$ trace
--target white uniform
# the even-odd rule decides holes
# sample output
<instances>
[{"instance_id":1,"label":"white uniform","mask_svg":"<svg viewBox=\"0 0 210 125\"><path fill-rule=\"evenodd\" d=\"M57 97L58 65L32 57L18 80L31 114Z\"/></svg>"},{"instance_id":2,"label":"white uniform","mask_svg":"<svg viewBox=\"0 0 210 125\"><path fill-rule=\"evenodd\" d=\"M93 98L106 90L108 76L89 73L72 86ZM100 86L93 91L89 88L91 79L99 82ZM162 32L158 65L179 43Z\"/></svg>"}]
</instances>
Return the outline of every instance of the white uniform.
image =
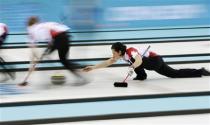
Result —
<instances>
[{"instance_id":1,"label":"white uniform","mask_svg":"<svg viewBox=\"0 0 210 125\"><path fill-rule=\"evenodd\" d=\"M29 38L31 43L40 42L51 42L54 37L60 33L68 31L70 28L65 25L54 22L44 22L46 23L41 23L35 24L29 27L28 27L27 31L28 29Z\"/></svg>"},{"instance_id":2,"label":"white uniform","mask_svg":"<svg viewBox=\"0 0 210 125\"><path fill-rule=\"evenodd\" d=\"M6 24L2 23L0 23L0 36L4 35L3 34L8 32L8 29Z\"/></svg>"},{"instance_id":3,"label":"white uniform","mask_svg":"<svg viewBox=\"0 0 210 125\"><path fill-rule=\"evenodd\" d=\"M146 57L150 57L157 56L157 54L151 51L147 51L145 54L146 49L139 49L132 47L128 48L127 47L125 55L123 56L123 60L127 61L127 62L131 63L131 60L134 60L137 55L141 55L139 56L143 57L141 56Z\"/></svg>"}]
</instances>

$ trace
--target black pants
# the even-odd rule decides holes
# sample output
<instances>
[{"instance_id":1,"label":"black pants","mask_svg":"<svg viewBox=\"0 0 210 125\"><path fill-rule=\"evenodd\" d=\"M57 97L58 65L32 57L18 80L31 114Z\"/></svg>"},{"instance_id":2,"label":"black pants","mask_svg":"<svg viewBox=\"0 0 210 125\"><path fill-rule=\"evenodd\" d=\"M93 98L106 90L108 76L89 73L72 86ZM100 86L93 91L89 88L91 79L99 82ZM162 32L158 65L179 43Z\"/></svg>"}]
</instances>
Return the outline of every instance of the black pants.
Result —
<instances>
[{"instance_id":1,"label":"black pants","mask_svg":"<svg viewBox=\"0 0 210 125\"><path fill-rule=\"evenodd\" d=\"M147 78L147 75L144 69L156 71L158 73L167 77L174 78L180 78L197 77L201 77L202 75L202 71L199 69L187 69L189 68L183 69L174 69L166 64L163 60L161 56L155 56L153 57L143 57L143 61L141 65L139 67L135 68L135 73L137 74L137 78L141 80L143 80Z\"/></svg>"},{"instance_id":2,"label":"black pants","mask_svg":"<svg viewBox=\"0 0 210 125\"><path fill-rule=\"evenodd\" d=\"M6 67L5 64L5 62L3 58L1 56L0 58L0 65L3 69L3 72L8 73L10 75L9 71L10 72L9 68L11 67ZM4 34L0 36L0 47L1 47L6 39L8 34L6 33L4 33Z\"/></svg>"},{"instance_id":3,"label":"black pants","mask_svg":"<svg viewBox=\"0 0 210 125\"><path fill-rule=\"evenodd\" d=\"M69 44L69 37L68 33L64 32L59 34L55 37L54 37L52 42L53 42L52 46L49 46L49 54L53 52L53 51L57 49L58 50L58 54L61 62L64 66L66 68L70 71L73 72L75 71L75 67L78 65L69 61L68 62L69 47L70 49Z\"/></svg>"},{"instance_id":4,"label":"black pants","mask_svg":"<svg viewBox=\"0 0 210 125\"><path fill-rule=\"evenodd\" d=\"M4 33L4 34L0 36L0 48L6 39L8 34L6 33Z\"/></svg>"}]
</instances>

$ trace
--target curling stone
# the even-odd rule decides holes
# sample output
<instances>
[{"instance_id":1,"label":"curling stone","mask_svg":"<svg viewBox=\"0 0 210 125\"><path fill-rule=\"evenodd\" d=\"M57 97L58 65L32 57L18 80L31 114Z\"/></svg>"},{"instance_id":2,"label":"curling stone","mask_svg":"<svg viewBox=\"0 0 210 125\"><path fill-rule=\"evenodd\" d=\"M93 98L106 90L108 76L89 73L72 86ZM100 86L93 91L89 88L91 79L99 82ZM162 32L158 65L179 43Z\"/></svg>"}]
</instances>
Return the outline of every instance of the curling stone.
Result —
<instances>
[{"instance_id":1,"label":"curling stone","mask_svg":"<svg viewBox=\"0 0 210 125\"><path fill-rule=\"evenodd\" d=\"M53 74L51 77L51 83L55 85L61 85L65 83L66 82L66 78L65 75L61 74Z\"/></svg>"}]
</instances>

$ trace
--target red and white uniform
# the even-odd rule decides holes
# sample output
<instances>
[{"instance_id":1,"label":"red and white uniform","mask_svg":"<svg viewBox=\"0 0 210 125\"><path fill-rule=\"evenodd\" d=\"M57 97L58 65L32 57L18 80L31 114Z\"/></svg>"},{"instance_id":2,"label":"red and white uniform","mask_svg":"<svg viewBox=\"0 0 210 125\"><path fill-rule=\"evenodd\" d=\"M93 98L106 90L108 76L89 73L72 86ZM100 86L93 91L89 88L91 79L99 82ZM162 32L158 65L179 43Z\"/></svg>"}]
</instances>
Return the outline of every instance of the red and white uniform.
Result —
<instances>
[{"instance_id":1,"label":"red and white uniform","mask_svg":"<svg viewBox=\"0 0 210 125\"><path fill-rule=\"evenodd\" d=\"M53 22L47 22L43 23L38 23L33 25L27 28L31 44L32 43L38 42L42 42L46 41L51 42L53 38L59 34L60 33L68 31L70 28L65 25L59 23Z\"/></svg>"},{"instance_id":2,"label":"red and white uniform","mask_svg":"<svg viewBox=\"0 0 210 125\"><path fill-rule=\"evenodd\" d=\"M143 58L142 56L147 57L152 57L157 56L157 54L151 51L147 51L144 55L144 53L146 49L140 49L142 50L132 47L128 48L127 47L125 55L123 56L123 60L127 61L128 62L133 62L131 61L136 59L134 58L138 55L139 55Z\"/></svg>"},{"instance_id":3,"label":"red and white uniform","mask_svg":"<svg viewBox=\"0 0 210 125\"><path fill-rule=\"evenodd\" d=\"M0 36L1 36L6 33L8 33L8 28L6 24L2 23L0 23Z\"/></svg>"}]
</instances>

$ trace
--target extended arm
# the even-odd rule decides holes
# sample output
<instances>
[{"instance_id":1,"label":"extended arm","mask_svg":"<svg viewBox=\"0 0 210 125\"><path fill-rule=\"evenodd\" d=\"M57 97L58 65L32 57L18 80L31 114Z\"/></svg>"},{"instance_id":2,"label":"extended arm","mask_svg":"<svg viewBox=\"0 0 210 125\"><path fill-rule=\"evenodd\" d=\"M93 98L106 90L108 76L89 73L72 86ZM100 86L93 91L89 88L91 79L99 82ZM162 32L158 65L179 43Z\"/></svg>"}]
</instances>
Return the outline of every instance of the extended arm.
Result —
<instances>
[{"instance_id":1,"label":"extended arm","mask_svg":"<svg viewBox=\"0 0 210 125\"><path fill-rule=\"evenodd\" d=\"M109 59L98 64L92 66L88 66L83 69L83 71L87 71L86 72L96 69L103 68L107 67L111 65L117 61L117 59L114 59L113 57Z\"/></svg>"}]
</instances>

